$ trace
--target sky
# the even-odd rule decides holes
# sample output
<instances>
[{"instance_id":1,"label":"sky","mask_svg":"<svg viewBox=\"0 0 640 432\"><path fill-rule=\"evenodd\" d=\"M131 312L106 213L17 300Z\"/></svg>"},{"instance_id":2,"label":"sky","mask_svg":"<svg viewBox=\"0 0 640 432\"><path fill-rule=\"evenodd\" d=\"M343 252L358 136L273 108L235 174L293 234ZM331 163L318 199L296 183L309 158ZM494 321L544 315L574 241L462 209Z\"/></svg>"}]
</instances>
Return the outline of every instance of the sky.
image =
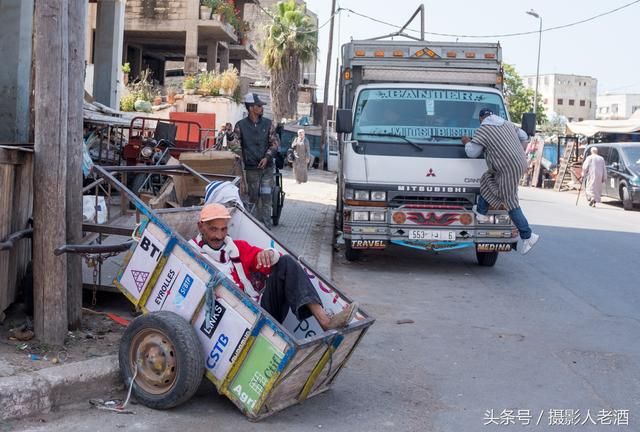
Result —
<instances>
[{"instance_id":1,"label":"sky","mask_svg":"<svg viewBox=\"0 0 640 432\"><path fill-rule=\"evenodd\" d=\"M598 80L598 93L640 93L640 57L638 53L636 27L640 25L640 0L495 0L491 1L469 0L425 1L425 31L458 35L501 35L523 32L534 32L528 35L510 37L458 38L459 42L500 42L503 49L503 61L513 65L520 75L535 75L538 50L539 20L525 13L533 8L541 17L543 29L540 62L540 74L557 73L591 76ZM392 33L395 29L343 10L336 16L334 34L329 101L333 103L333 95L336 58L340 51L338 47L352 39L365 39ZM337 0L337 5L377 19L402 26L421 3L413 0ZM322 101L330 25L326 24L319 31L319 60L317 70L318 100ZM327 22L331 13L331 0L306 0L309 9L318 15L320 27ZM572 27L548 31L544 29L568 24L590 18L635 1L632 5L618 11ZM425 40L455 42L456 38L425 34ZM419 22L417 18L409 28L420 30Z\"/></svg>"}]
</instances>

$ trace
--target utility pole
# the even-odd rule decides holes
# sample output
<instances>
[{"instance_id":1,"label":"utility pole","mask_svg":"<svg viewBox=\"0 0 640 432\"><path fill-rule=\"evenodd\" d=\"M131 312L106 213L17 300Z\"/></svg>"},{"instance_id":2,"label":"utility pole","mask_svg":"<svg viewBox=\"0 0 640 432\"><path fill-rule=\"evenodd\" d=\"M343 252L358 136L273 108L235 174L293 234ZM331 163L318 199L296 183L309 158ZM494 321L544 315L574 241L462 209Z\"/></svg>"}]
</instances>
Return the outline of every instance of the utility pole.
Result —
<instances>
[{"instance_id":1,"label":"utility pole","mask_svg":"<svg viewBox=\"0 0 640 432\"><path fill-rule=\"evenodd\" d=\"M329 38L329 42L327 55L323 102L321 131L320 148L319 168L324 170L325 154L325 150L327 138L327 128L328 106L329 85L331 69L332 48L333 42L334 20L335 16L336 0L332 0L332 5Z\"/></svg>"},{"instance_id":2,"label":"utility pole","mask_svg":"<svg viewBox=\"0 0 640 432\"><path fill-rule=\"evenodd\" d=\"M68 81L69 46L68 31L69 27L68 0L35 1L35 99L34 210L34 230L32 244L34 287L34 326L36 335L41 342L52 345L62 345L68 329L67 314L67 256L54 256L54 249L67 242L66 222L67 178L68 100L69 96Z\"/></svg>"},{"instance_id":3,"label":"utility pole","mask_svg":"<svg viewBox=\"0 0 640 432\"><path fill-rule=\"evenodd\" d=\"M82 158L83 124L84 77L85 39L85 29L87 0L69 0L68 9L69 40L68 90L67 169L66 223L68 244L80 244L82 239ZM75 330L80 328L82 311L82 264L81 257L76 254L66 254L68 278L67 287L67 300L68 322L69 329Z\"/></svg>"}]
</instances>

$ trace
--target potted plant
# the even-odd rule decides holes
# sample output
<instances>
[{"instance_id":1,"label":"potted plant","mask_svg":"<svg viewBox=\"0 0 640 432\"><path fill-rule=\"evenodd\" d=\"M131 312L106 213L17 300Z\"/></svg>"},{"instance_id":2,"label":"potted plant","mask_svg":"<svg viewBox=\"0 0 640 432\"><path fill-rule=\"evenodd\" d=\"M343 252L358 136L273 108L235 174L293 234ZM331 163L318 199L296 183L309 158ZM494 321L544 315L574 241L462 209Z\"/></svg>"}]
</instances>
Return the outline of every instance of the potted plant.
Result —
<instances>
[{"instance_id":1,"label":"potted plant","mask_svg":"<svg viewBox=\"0 0 640 432\"><path fill-rule=\"evenodd\" d=\"M222 0L201 0L200 13L200 19L206 20L207 19L212 19L214 13L218 13L216 11L221 1Z\"/></svg>"},{"instance_id":2,"label":"potted plant","mask_svg":"<svg viewBox=\"0 0 640 432\"><path fill-rule=\"evenodd\" d=\"M231 23L234 18L235 14L234 13L234 9L232 5L225 1L220 1L215 11L218 15L220 22L225 23Z\"/></svg>"},{"instance_id":3,"label":"potted plant","mask_svg":"<svg viewBox=\"0 0 640 432\"><path fill-rule=\"evenodd\" d=\"M183 83L183 87L185 94L191 95L195 93L196 86L197 82L197 80L196 76L191 75L187 76L186 76Z\"/></svg>"},{"instance_id":4,"label":"potted plant","mask_svg":"<svg viewBox=\"0 0 640 432\"><path fill-rule=\"evenodd\" d=\"M129 79L129 75L131 71L130 63L127 62L122 65L123 81L123 82L125 86L128 85Z\"/></svg>"},{"instance_id":5,"label":"potted plant","mask_svg":"<svg viewBox=\"0 0 640 432\"><path fill-rule=\"evenodd\" d=\"M176 103L175 102L175 97L177 93L177 91L176 87L172 84L167 87L167 103L172 104Z\"/></svg>"},{"instance_id":6,"label":"potted plant","mask_svg":"<svg viewBox=\"0 0 640 432\"><path fill-rule=\"evenodd\" d=\"M251 25L248 21L242 20L240 20L238 26L238 36L241 44L243 45L247 45L249 41L248 35L252 28L251 29Z\"/></svg>"}]
</instances>

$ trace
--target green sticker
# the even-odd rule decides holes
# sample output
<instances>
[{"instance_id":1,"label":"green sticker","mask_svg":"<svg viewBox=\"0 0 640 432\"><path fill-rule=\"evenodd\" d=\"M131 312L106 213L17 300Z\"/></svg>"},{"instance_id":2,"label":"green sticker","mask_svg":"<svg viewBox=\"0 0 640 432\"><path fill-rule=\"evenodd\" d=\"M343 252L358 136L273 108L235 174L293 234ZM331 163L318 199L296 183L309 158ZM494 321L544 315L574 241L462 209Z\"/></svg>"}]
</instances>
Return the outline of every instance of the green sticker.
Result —
<instances>
[{"instance_id":1,"label":"green sticker","mask_svg":"<svg viewBox=\"0 0 640 432\"><path fill-rule=\"evenodd\" d=\"M230 385L231 393L237 397L244 405L249 412L253 412L257 402L263 394L266 385L268 381L277 371L280 363L283 357L283 353L278 350L263 336L259 335L235 378Z\"/></svg>"}]
</instances>

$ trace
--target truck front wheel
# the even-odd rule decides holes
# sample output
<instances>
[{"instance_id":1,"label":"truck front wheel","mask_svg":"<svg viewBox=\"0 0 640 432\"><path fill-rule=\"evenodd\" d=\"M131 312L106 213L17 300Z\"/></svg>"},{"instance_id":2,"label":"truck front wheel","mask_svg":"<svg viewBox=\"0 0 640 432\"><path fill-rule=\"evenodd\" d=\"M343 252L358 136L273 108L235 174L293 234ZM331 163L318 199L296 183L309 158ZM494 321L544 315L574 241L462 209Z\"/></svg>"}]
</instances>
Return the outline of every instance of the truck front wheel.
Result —
<instances>
[{"instance_id":1,"label":"truck front wheel","mask_svg":"<svg viewBox=\"0 0 640 432\"><path fill-rule=\"evenodd\" d=\"M498 257L498 252L478 252L476 248L476 255L477 261L480 266L486 266L491 267L495 265L497 261Z\"/></svg>"}]
</instances>

